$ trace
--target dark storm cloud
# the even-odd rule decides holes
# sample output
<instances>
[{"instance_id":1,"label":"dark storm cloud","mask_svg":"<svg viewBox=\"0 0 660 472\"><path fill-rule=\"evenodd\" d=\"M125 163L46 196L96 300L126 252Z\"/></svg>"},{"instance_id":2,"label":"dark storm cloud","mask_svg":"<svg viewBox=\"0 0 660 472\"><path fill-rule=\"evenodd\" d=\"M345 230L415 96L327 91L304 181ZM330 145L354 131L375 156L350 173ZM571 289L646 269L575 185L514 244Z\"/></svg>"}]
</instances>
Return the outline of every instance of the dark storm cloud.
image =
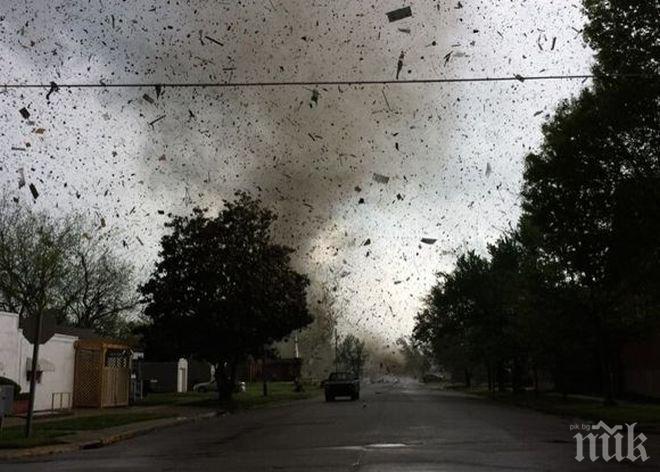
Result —
<instances>
[{"instance_id":1,"label":"dark storm cloud","mask_svg":"<svg viewBox=\"0 0 660 472\"><path fill-rule=\"evenodd\" d=\"M404 5L391 1L378 2L282 0L243 2L50 2L34 0L8 6L0 19L0 50L4 59L0 82L153 82L164 86L139 89L61 89L46 99L49 90L11 90L1 94L0 175L14 189L22 178L21 197L32 200L28 184L32 183L39 194L36 205L85 210L124 232L134 258L150 265L168 212L183 213L194 204L216 207L238 189L251 190L281 215L278 236L299 249L300 262L318 285L332 285L349 324L395 337L409 328L420 295L430 283L434 272L451 264L455 252L463 246L482 247L517 217L517 197L524 152L538 142L540 123L560 99L580 89L580 83L532 83L492 84L221 88L170 88L166 83L395 79L403 51L400 78L491 76L578 73L588 70L589 54L572 28L581 29L582 18L569 2L464 1L460 10L451 2L410 2L413 16L390 24L386 13ZM422 238L438 240L433 245L422 243ZM25 120L19 111L24 108L31 115Z\"/></svg>"}]
</instances>

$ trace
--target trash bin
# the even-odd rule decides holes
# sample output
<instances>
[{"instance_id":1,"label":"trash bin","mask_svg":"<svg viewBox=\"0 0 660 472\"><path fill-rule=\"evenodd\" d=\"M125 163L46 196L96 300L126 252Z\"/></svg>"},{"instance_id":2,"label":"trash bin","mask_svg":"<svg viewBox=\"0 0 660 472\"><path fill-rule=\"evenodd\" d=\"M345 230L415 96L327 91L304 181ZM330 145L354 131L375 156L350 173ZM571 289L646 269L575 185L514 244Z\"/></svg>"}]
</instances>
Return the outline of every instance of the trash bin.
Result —
<instances>
[{"instance_id":1,"label":"trash bin","mask_svg":"<svg viewBox=\"0 0 660 472\"><path fill-rule=\"evenodd\" d=\"M13 406L14 392L14 385L0 385L0 416L5 416L11 414Z\"/></svg>"}]
</instances>

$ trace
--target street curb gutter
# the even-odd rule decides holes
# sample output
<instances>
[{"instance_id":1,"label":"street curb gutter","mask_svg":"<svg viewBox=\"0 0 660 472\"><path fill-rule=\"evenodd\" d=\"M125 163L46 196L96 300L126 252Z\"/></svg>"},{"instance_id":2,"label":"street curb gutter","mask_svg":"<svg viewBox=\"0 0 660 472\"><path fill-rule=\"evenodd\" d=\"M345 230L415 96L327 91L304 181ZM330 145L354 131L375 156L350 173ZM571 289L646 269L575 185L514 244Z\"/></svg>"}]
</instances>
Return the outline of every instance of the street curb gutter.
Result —
<instances>
[{"instance_id":1,"label":"street curb gutter","mask_svg":"<svg viewBox=\"0 0 660 472\"><path fill-rule=\"evenodd\" d=\"M186 417L176 417L169 421L160 424L134 429L96 439L91 441L68 443L31 448L7 450L5 451L0 450L0 460L8 460L19 459L83 450L100 448L106 446L125 440L144 435L163 429L179 425L191 423L208 419L224 415L225 411L217 411Z\"/></svg>"}]
</instances>

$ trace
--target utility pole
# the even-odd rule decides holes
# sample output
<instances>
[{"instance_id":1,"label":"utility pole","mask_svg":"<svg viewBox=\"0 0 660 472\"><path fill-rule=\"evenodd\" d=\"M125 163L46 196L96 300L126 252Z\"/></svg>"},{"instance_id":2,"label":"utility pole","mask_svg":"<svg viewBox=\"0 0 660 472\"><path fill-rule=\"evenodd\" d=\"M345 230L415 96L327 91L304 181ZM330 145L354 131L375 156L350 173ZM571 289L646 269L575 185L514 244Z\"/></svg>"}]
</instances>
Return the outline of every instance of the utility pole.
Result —
<instances>
[{"instance_id":1,"label":"utility pole","mask_svg":"<svg viewBox=\"0 0 660 472\"><path fill-rule=\"evenodd\" d=\"M338 344L339 336L337 331L335 327L335 372L338 372Z\"/></svg>"},{"instance_id":2,"label":"utility pole","mask_svg":"<svg viewBox=\"0 0 660 472\"><path fill-rule=\"evenodd\" d=\"M41 339L42 317L42 310L38 310L35 331L35 336L33 342L33 349L30 384L29 401L28 411L25 432L25 438L30 437L32 431L32 427L34 411L34 406L36 395L36 380L38 364L39 348Z\"/></svg>"}]
</instances>

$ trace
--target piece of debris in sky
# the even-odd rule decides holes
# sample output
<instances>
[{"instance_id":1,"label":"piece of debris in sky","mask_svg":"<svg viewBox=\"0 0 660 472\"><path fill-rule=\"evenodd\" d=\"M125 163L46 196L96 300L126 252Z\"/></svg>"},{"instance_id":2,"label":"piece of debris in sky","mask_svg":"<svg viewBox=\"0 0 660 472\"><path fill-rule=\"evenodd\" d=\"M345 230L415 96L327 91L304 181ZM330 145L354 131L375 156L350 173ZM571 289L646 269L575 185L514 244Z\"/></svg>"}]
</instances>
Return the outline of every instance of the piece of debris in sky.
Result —
<instances>
[{"instance_id":1,"label":"piece of debris in sky","mask_svg":"<svg viewBox=\"0 0 660 472\"><path fill-rule=\"evenodd\" d=\"M389 22L392 22L407 18L412 16L412 12L411 7L404 7L399 9L388 12L387 15Z\"/></svg>"},{"instance_id":2,"label":"piece of debris in sky","mask_svg":"<svg viewBox=\"0 0 660 472\"><path fill-rule=\"evenodd\" d=\"M398 60L397 67L396 79L399 79L399 76L401 71L403 67L403 62L405 55L403 51L402 51L400 55Z\"/></svg>"},{"instance_id":3,"label":"piece of debris in sky","mask_svg":"<svg viewBox=\"0 0 660 472\"><path fill-rule=\"evenodd\" d=\"M39 194L34 184L30 182L29 186L30 192L31 190L32 195L35 200L38 198Z\"/></svg>"},{"instance_id":4,"label":"piece of debris in sky","mask_svg":"<svg viewBox=\"0 0 660 472\"><path fill-rule=\"evenodd\" d=\"M221 42L207 35L203 37L212 42L221 46L225 46Z\"/></svg>"},{"instance_id":5,"label":"piece of debris in sky","mask_svg":"<svg viewBox=\"0 0 660 472\"><path fill-rule=\"evenodd\" d=\"M377 173L373 173L373 178L377 183L386 184L389 182L390 178L389 176L382 175Z\"/></svg>"},{"instance_id":6,"label":"piece of debris in sky","mask_svg":"<svg viewBox=\"0 0 660 472\"><path fill-rule=\"evenodd\" d=\"M166 115L162 115L160 116L149 123L149 125L153 127L153 125L164 118L165 118Z\"/></svg>"},{"instance_id":7,"label":"piece of debris in sky","mask_svg":"<svg viewBox=\"0 0 660 472\"><path fill-rule=\"evenodd\" d=\"M30 116L30 114L26 107L24 107L19 110L19 111L21 115L24 119L28 119Z\"/></svg>"},{"instance_id":8,"label":"piece of debris in sky","mask_svg":"<svg viewBox=\"0 0 660 472\"><path fill-rule=\"evenodd\" d=\"M490 176L492 172L492 168L490 163L487 163L486 169L485 172L486 177L488 177Z\"/></svg>"},{"instance_id":9,"label":"piece of debris in sky","mask_svg":"<svg viewBox=\"0 0 660 472\"><path fill-rule=\"evenodd\" d=\"M524 82L525 80L525 78L519 74L515 74L514 77L517 80L521 82Z\"/></svg>"},{"instance_id":10,"label":"piece of debris in sky","mask_svg":"<svg viewBox=\"0 0 660 472\"><path fill-rule=\"evenodd\" d=\"M438 240L434 238L423 238L422 237L421 242L425 244L432 245Z\"/></svg>"},{"instance_id":11,"label":"piece of debris in sky","mask_svg":"<svg viewBox=\"0 0 660 472\"><path fill-rule=\"evenodd\" d=\"M398 31L404 33L409 34L411 33L411 29L409 28L398 28Z\"/></svg>"},{"instance_id":12,"label":"piece of debris in sky","mask_svg":"<svg viewBox=\"0 0 660 472\"><path fill-rule=\"evenodd\" d=\"M312 94L310 104L309 103L310 108L312 108L316 106L318 106L319 94L318 90L317 89L313 89L315 90L312 90Z\"/></svg>"},{"instance_id":13,"label":"piece of debris in sky","mask_svg":"<svg viewBox=\"0 0 660 472\"><path fill-rule=\"evenodd\" d=\"M22 167L18 169L17 172L19 174L18 185L19 189L26 185L26 183L24 170Z\"/></svg>"},{"instance_id":14,"label":"piece of debris in sky","mask_svg":"<svg viewBox=\"0 0 660 472\"><path fill-rule=\"evenodd\" d=\"M162 92L162 86L158 84L154 86L156 87L155 88L156 98L158 99L160 96Z\"/></svg>"},{"instance_id":15,"label":"piece of debris in sky","mask_svg":"<svg viewBox=\"0 0 660 472\"><path fill-rule=\"evenodd\" d=\"M51 81L50 84L50 88L46 95L46 99L48 102L51 94L59 91L59 87L58 86L55 82Z\"/></svg>"}]
</instances>

